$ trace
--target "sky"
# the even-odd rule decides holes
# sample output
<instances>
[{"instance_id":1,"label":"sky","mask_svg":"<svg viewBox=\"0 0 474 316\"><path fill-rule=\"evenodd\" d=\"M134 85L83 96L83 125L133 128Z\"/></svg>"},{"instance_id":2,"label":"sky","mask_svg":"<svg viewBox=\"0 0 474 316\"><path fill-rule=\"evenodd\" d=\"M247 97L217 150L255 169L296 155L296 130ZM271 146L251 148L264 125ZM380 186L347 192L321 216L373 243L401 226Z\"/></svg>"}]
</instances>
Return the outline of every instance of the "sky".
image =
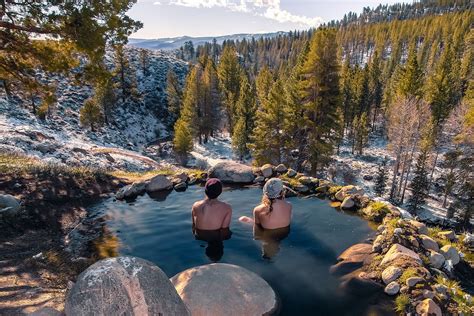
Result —
<instances>
[{"instance_id":1,"label":"sky","mask_svg":"<svg viewBox=\"0 0 474 316\"><path fill-rule=\"evenodd\" d=\"M390 4L404 1L398 0L265 0L139 0L128 13L133 19L142 21L145 27L130 36L134 38L157 38L186 36L215 36L242 33L266 33L279 31L300 30L307 29L332 20L340 19L349 11L360 13L364 7L376 7L379 3Z\"/></svg>"}]
</instances>

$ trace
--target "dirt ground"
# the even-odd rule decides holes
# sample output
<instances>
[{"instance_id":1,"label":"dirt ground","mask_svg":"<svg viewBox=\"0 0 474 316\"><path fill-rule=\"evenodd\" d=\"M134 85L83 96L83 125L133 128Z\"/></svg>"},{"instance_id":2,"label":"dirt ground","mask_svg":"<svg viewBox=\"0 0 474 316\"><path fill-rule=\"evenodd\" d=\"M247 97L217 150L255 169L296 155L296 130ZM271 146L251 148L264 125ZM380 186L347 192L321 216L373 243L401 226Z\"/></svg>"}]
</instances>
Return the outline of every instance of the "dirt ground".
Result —
<instances>
[{"instance_id":1,"label":"dirt ground","mask_svg":"<svg viewBox=\"0 0 474 316\"><path fill-rule=\"evenodd\" d=\"M85 248L88 252L79 255L66 251L65 236L81 222L87 214L84 205L118 189L123 184L113 179L79 179L66 175L49 176L45 175L5 175L0 175L0 194L12 194L22 202L22 209L19 214L11 215L0 214L0 315L23 315L45 307L49 307L62 311L64 307L64 301L67 290L78 274L99 258L91 252L89 245Z\"/></svg>"}]
</instances>

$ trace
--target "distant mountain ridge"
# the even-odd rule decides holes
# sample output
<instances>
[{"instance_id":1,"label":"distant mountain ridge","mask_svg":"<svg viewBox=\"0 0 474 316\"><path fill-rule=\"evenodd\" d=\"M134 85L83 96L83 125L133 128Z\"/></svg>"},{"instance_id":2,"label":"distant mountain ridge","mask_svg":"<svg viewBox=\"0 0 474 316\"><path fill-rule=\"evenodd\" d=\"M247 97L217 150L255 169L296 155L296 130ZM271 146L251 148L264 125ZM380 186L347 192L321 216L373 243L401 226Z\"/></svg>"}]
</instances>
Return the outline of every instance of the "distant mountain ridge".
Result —
<instances>
[{"instance_id":1,"label":"distant mountain ridge","mask_svg":"<svg viewBox=\"0 0 474 316\"><path fill-rule=\"evenodd\" d=\"M202 45L206 43L211 43L216 38L217 43L221 44L225 41L229 40L238 41L236 40L242 41L243 39L250 40L253 38L258 39L263 37L268 38L272 38L281 35L285 34L288 32L278 31L280 32L266 33L248 34L244 33L240 34L235 34L220 36L195 37L185 36L169 38L147 39L143 39L129 38L128 44L135 47L156 50L173 50L178 49L183 46L185 42L192 41L195 47Z\"/></svg>"}]
</instances>

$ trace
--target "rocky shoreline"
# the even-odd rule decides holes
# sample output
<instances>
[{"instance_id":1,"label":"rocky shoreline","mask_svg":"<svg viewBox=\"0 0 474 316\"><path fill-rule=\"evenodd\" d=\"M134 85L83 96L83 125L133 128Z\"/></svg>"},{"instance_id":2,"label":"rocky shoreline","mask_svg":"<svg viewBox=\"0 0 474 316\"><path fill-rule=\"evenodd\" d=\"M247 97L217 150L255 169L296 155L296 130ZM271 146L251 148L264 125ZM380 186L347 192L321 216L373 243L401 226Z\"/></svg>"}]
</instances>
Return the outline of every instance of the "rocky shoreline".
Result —
<instances>
[{"instance_id":1,"label":"rocky shoreline","mask_svg":"<svg viewBox=\"0 0 474 316\"><path fill-rule=\"evenodd\" d=\"M75 202L83 202L89 198L99 198L114 191L117 199L132 200L142 194L161 194L170 190L183 191L190 185L202 183L209 177L217 177L227 184L248 185L263 185L270 177L280 177L284 182L288 196L304 196L330 199L333 207L362 216L369 221L379 224L374 240L366 244L356 244L340 255L337 262L332 266L330 272L341 277L341 281L350 288L363 286L396 297L395 302L398 312L424 315L433 314L437 315L459 313L468 314L474 312L474 307L471 296L462 290L457 281L461 279L472 280L474 275L472 264L472 251L474 240L471 234L457 234L453 231L444 231L438 228L430 227L414 219L408 212L380 199L374 199L364 194L363 190L355 186L340 186L326 180L307 176L281 165L277 166L265 165L259 168L255 168L229 161L219 163L206 172L181 170L172 174L158 174L150 178L129 183L112 178L108 178L73 187L69 181L50 179L55 184L46 187L52 188L59 200L40 199L54 194L41 187L41 181L30 178L2 178L0 191L22 197L22 209L36 210L28 216L39 218L44 225L45 220L54 221L55 225L49 227L51 231L60 231L50 249L61 249L61 254L67 253L65 238L85 217L86 211L77 204L75 209L72 202L59 207L72 192ZM70 280L74 280L80 272L101 257L86 258L76 254L58 264L58 270L69 264L78 268L70 269L61 277L60 292L55 297L55 304L42 304L62 311L66 294L71 286ZM49 264L48 254L40 251L34 261L43 262L42 270L49 269L43 265ZM41 273L34 282L40 282L37 288L47 288L41 281ZM41 207L33 206L40 200L45 204ZM22 265L14 260L8 266ZM51 216L53 209L62 216ZM68 215L69 208L76 217ZM56 183L62 183L67 187L62 187ZM60 277L52 273L51 278ZM472 291L472 284L467 285ZM27 257L31 259L31 252Z\"/></svg>"}]
</instances>

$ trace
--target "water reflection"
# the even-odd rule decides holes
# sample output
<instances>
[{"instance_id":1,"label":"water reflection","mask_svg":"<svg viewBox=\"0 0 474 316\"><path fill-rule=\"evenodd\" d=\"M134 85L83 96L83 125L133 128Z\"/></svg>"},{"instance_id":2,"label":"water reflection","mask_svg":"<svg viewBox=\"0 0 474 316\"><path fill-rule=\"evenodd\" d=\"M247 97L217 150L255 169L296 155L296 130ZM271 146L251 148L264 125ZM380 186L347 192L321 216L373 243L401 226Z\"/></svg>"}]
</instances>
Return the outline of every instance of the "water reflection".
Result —
<instances>
[{"instance_id":1,"label":"water reflection","mask_svg":"<svg viewBox=\"0 0 474 316\"><path fill-rule=\"evenodd\" d=\"M281 241L285 239L289 235L290 231L290 226L274 229L264 229L261 225L255 224L253 232L254 232L254 240L261 240L262 250L262 257L265 259L272 259L280 250L280 245Z\"/></svg>"},{"instance_id":2,"label":"water reflection","mask_svg":"<svg viewBox=\"0 0 474 316\"><path fill-rule=\"evenodd\" d=\"M214 230L204 230L193 228L193 233L196 240L204 241L208 243L205 252L206 256L213 262L217 262L220 261L224 253L224 248L223 241L231 238L232 233L229 228L225 228Z\"/></svg>"}]
</instances>

